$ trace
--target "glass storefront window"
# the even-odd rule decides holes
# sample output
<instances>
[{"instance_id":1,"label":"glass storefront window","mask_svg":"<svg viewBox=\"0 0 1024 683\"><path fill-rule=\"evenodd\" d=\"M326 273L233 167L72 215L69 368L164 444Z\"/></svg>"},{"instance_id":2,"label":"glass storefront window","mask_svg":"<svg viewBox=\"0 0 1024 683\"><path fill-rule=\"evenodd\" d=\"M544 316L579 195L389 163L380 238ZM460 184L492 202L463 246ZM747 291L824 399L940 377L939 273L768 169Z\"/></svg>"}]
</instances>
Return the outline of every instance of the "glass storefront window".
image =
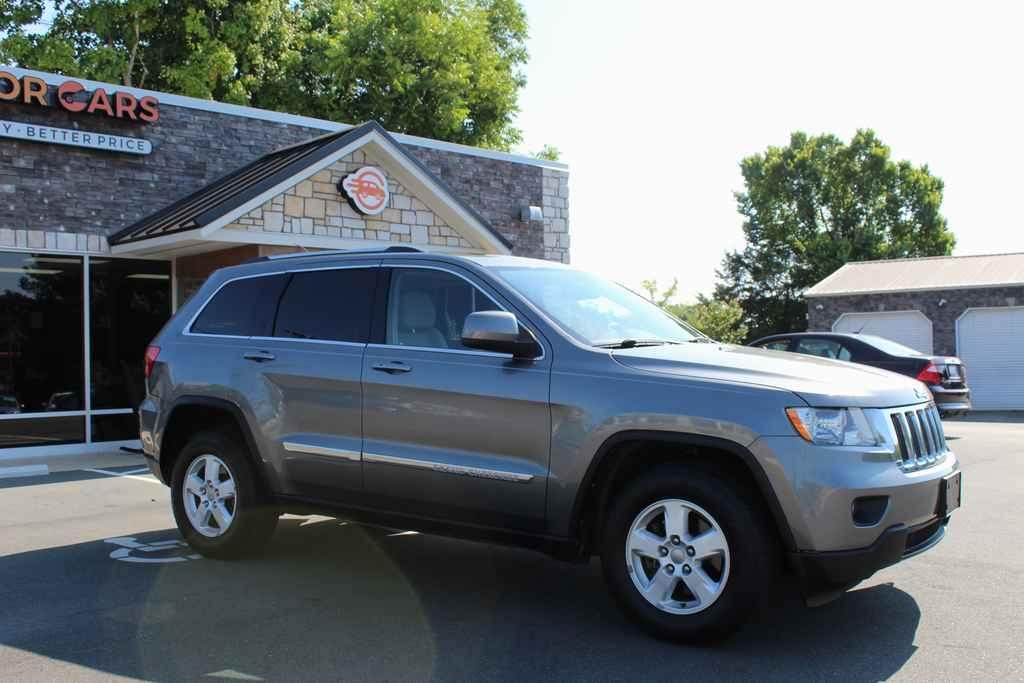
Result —
<instances>
[{"instance_id":1,"label":"glass storefront window","mask_svg":"<svg viewBox=\"0 0 1024 683\"><path fill-rule=\"evenodd\" d=\"M171 315L171 275L169 262L94 256L82 256L18 252L0 252L0 448L107 442L137 439L137 418L132 412L143 399L143 356L145 347ZM85 359L86 321L89 326L89 359ZM84 307L88 290L88 316Z\"/></svg>"},{"instance_id":2,"label":"glass storefront window","mask_svg":"<svg viewBox=\"0 0 1024 683\"><path fill-rule=\"evenodd\" d=\"M81 443L85 442L85 417L81 415L71 416L42 417L38 416L24 417L0 420L0 448L13 447L46 446Z\"/></svg>"},{"instance_id":3,"label":"glass storefront window","mask_svg":"<svg viewBox=\"0 0 1024 683\"><path fill-rule=\"evenodd\" d=\"M0 252L0 416L20 414L83 410L84 406L83 328L83 261L82 257L25 253Z\"/></svg>"},{"instance_id":4,"label":"glass storefront window","mask_svg":"<svg viewBox=\"0 0 1024 683\"><path fill-rule=\"evenodd\" d=\"M139 423L137 415L133 411L132 413L92 416L91 421L92 442L104 442L128 440L133 440L139 438Z\"/></svg>"},{"instance_id":5,"label":"glass storefront window","mask_svg":"<svg viewBox=\"0 0 1024 683\"><path fill-rule=\"evenodd\" d=\"M143 398L143 355L146 347L171 315L171 275L169 262L161 261L90 257L91 388L93 409L136 408Z\"/></svg>"}]
</instances>

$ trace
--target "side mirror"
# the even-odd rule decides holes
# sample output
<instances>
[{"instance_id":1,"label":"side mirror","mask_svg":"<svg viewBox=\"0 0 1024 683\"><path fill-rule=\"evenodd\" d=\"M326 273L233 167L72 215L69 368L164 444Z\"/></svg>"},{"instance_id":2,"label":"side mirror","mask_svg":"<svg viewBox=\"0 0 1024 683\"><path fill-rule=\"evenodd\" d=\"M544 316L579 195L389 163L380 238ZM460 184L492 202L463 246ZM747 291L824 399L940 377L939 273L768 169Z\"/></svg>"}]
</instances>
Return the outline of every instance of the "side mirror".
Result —
<instances>
[{"instance_id":1,"label":"side mirror","mask_svg":"<svg viewBox=\"0 0 1024 683\"><path fill-rule=\"evenodd\" d=\"M520 326L514 314L503 311L481 311L469 314L465 320L461 340L463 345L475 349L510 354L519 359L531 359L539 357L543 350L533 338L524 339L520 337Z\"/></svg>"}]
</instances>

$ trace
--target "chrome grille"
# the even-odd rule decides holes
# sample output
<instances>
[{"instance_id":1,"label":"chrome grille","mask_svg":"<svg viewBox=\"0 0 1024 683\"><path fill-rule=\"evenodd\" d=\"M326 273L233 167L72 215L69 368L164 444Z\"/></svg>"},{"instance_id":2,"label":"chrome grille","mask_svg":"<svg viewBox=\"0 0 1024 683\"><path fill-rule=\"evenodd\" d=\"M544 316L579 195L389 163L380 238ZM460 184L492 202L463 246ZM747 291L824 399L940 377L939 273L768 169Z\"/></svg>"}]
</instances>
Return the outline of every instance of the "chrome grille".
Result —
<instances>
[{"instance_id":1,"label":"chrome grille","mask_svg":"<svg viewBox=\"0 0 1024 683\"><path fill-rule=\"evenodd\" d=\"M948 450L938 412L934 405L930 404L926 406L906 409L898 409L890 413L896 439L896 443L902 466L906 469L917 469L935 464L944 458Z\"/></svg>"}]
</instances>

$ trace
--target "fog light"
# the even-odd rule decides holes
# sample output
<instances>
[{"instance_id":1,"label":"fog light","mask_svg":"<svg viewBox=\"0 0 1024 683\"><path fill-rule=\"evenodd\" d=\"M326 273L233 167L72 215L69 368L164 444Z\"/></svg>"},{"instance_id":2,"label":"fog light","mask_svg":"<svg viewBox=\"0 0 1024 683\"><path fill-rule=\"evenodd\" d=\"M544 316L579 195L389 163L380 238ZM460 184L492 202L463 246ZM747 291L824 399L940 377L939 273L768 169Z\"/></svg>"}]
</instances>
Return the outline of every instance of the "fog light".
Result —
<instances>
[{"instance_id":1,"label":"fog light","mask_svg":"<svg viewBox=\"0 0 1024 683\"><path fill-rule=\"evenodd\" d=\"M860 526L873 526L879 523L887 510L889 500L889 496L870 496L854 499L852 506L852 518L855 525Z\"/></svg>"}]
</instances>

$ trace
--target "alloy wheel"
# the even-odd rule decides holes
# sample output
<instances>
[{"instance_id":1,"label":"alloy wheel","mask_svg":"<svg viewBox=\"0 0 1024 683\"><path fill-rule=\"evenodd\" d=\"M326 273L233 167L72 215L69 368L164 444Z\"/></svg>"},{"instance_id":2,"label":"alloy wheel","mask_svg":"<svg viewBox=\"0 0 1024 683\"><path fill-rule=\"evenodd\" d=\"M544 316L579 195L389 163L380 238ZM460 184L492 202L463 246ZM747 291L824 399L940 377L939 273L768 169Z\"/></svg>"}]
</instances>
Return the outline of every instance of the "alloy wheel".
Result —
<instances>
[{"instance_id":1,"label":"alloy wheel","mask_svg":"<svg viewBox=\"0 0 1024 683\"><path fill-rule=\"evenodd\" d=\"M236 482L232 473L224 461L212 454L198 456L190 465L183 480L183 497L185 512L193 528L205 537L214 538L222 535L228 531L235 517L237 506Z\"/></svg>"},{"instance_id":2,"label":"alloy wheel","mask_svg":"<svg viewBox=\"0 0 1024 683\"><path fill-rule=\"evenodd\" d=\"M728 542L719 524L706 510L691 502L680 499L664 499L651 504L636 516L626 537L625 558L628 571L635 587L646 600L660 610L673 614L695 614L708 608L720 597L726 586L731 566Z\"/></svg>"}]
</instances>

